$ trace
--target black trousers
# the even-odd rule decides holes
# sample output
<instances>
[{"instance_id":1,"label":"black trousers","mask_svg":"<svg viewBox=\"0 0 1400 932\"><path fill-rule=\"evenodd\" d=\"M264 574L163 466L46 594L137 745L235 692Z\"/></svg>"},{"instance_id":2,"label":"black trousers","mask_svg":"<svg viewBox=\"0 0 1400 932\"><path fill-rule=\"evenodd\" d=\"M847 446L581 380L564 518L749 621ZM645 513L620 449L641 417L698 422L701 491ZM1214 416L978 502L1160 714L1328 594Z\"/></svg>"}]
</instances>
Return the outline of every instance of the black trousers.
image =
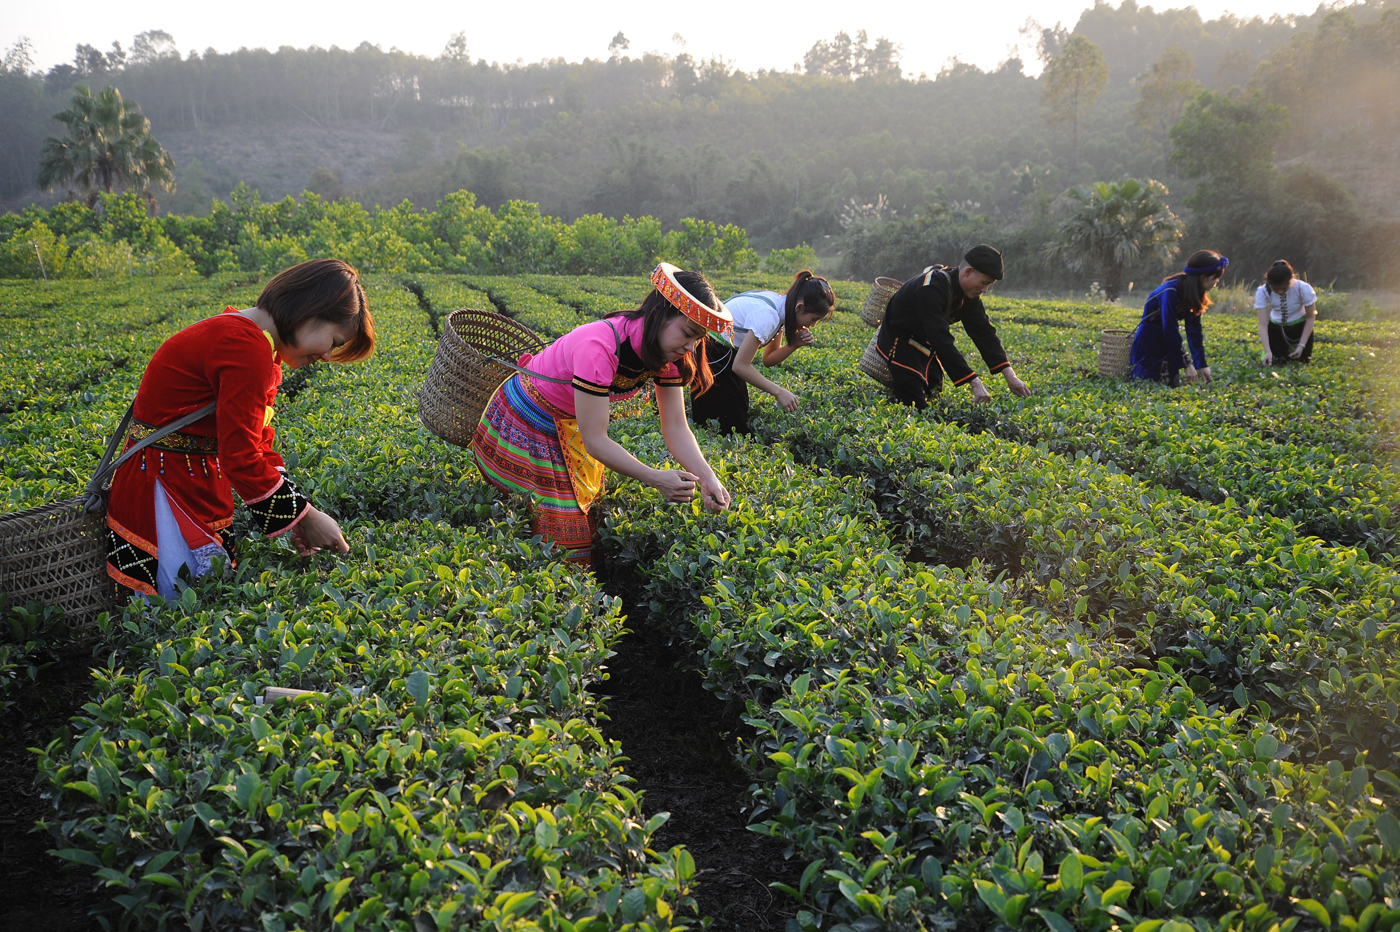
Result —
<instances>
[{"instance_id":1,"label":"black trousers","mask_svg":"<svg viewBox=\"0 0 1400 932\"><path fill-rule=\"evenodd\" d=\"M1298 344L1305 322L1301 321L1294 324L1282 325L1269 321L1268 326L1268 333L1270 348L1275 364L1289 361L1308 362L1312 353L1315 333L1310 335L1298 360L1290 360L1290 354Z\"/></svg>"},{"instance_id":2,"label":"black trousers","mask_svg":"<svg viewBox=\"0 0 1400 932\"><path fill-rule=\"evenodd\" d=\"M932 397L941 393L944 375L941 367L935 359L929 366L929 381L925 381L921 376L905 367L891 364L892 384L891 389L895 401L901 404L913 405L918 409L923 409Z\"/></svg>"},{"instance_id":3,"label":"black trousers","mask_svg":"<svg viewBox=\"0 0 1400 932\"><path fill-rule=\"evenodd\" d=\"M716 420L722 433L739 433L747 435L753 433L748 423L749 403L748 384L732 370L732 356L715 376L712 386L705 393L692 397L692 417L697 425ZM717 355L725 352L726 348L711 343L707 350Z\"/></svg>"}]
</instances>

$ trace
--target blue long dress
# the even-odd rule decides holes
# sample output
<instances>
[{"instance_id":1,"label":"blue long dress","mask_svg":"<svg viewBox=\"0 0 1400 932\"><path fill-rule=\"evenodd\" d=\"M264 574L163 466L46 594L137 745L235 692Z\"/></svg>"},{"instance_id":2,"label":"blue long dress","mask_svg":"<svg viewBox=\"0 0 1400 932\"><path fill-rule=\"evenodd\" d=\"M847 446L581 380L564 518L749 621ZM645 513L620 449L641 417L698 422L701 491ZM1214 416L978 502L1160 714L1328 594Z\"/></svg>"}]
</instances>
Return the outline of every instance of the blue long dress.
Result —
<instances>
[{"instance_id":1,"label":"blue long dress","mask_svg":"<svg viewBox=\"0 0 1400 932\"><path fill-rule=\"evenodd\" d=\"M1199 370L1208 366L1204 351L1201 315L1187 310L1178 290L1179 279L1170 279L1157 287L1149 296L1131 348L1130 363L1132 377L1179 384L1179 373L1186 365L1180 323L1184 320L1185 335L1194 367Z\"/></svg>"}]
</instances>

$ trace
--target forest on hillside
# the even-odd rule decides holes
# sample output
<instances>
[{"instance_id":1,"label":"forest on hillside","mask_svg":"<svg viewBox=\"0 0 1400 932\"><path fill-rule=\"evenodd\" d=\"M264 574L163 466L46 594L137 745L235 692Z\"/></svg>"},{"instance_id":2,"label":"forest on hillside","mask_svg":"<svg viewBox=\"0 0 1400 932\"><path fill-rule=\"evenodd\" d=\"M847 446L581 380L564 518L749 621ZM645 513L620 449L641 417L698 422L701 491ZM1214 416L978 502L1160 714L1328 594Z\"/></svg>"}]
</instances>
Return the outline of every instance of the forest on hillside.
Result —
<instances>
[{"instance_id":1,"label":"forest on hillside","mask_svg":"<svg viewBox=\"0 0 1400 932\"><path fill-rule=\"evenodd\" d=\"M178 187L160 198L163 211L201 215L241 182L272 198L305 191L390 207L407 200L427 210L450 192L468 188L484 208L522 199L567 222L588 214L657 218L669 230L685 216L741 226L760 249L811 243L824 257L843 252L847 274L902 272L973 237L1004 242L1030 279L1062 285L1085 277L1049 267L1040 258L1070 185L1133 177L1163 182L1171 208L1188 220L1185 249L1208 242L1260 262L1285 249L1316 276L1356 281L1374 278L1394 262L1400 184L1387 166L1400 132L1400 6L1393 0L1370 0L1305 16L1203 21L1195 9L1165 10L1099 1L1073 27L1038 29L1038 63L1011 58L990 72L954 61L937 75L903 76L892 41L842 35L814 44L800 71L739 73L718 58L627 53L621 41L607 59L503 64L474 59L460 34L434 59L363 43L357 48L181 52L164 32L142 33L128 48L79 46L74 61L37 74L20 45L10 50L0 77L0 199L12 209L64 196L35 190L39 151L76 85L115 86L149 118L154 133L174 157ZM1107 80L1066 119L1047 103L1046 74L1028 75L1062 56L1079 36L1100 49Z\"/></svg>"}]
</instances>

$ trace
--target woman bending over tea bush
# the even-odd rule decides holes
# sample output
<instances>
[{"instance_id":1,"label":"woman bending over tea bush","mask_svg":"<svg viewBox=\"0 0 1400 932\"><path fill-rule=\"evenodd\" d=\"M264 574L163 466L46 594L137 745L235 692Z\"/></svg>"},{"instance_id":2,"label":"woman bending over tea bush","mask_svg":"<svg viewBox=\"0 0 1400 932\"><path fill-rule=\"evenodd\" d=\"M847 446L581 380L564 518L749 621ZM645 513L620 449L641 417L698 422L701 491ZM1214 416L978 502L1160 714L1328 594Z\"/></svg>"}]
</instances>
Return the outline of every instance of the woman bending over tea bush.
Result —
<instances>
[{"instance_id":1,"label":"woman bending over tea bush","mask_svg":"<svg viewBox=\"0 0 1400 932\"><path fill-rule=\"evenodd\" d=\"M598 516L592 506L604 489L604 467L654 486L668 502L690 502L698 486L706 508L718 512L728 507L731 498L700 450L686 418L682 389L689 385L702 395L712 383L704 339L707 334L732 347L733 319L702 275L662 262L651 275L654 287L638 308L579 326L534 356L525 353L518 362L524 369L506 380L486 406L471 443L475 462L487 481L503 491L523 494L532 501L532 528L536 534L561 546L569 562L592 567ZM649 382L654 382L663 439L681 470L649 468L608 436L610 404L636 395Z\"/></svg>"},{"instance_id":2,"label":"woman bending over tea bush","mask_svg":"<svg viewBox=\"0 0 1400 932\"><path fill-rule=\"evenodd\" d=\"M1213 250L1199 250L1190 256L1183 271L1167 277L1149 296L1131 348L1130 361L1131 377L1169 383L1173 388L1179 386L1181 369L1185 369L1188 381L1212 382L1212 375L1205 356L1201 318L1211 303L1208 293L1220 280L1230 260ZM1183 322L1190 355L1188 359L1183 348L1181 331Z\"/></svg>"},{"instance_id":3,"label":"woman bending over tea bush","mask_svg":"<svg viewBox=\"0 0 1400 932\"><path fill-rule=\"evenodd\" d=\"M273 406L282 377L281 363L294 370L319 359L341 363L367 359L376 344L373 322L356 270L338 259L316 259L287 269L270 280L251 309L230 308L179 331L159 347L146 367L135 399L126 444L130 446L168 424L215 402L216 411L146 448L115 472L108 507L108 573L119 585L140 594L171 597L182 569L193 578L208 573L215 558L230 560L234 489L248 506L263 534L273 537L288 533L300 554L307 555L326 548L345 553L348 549L336 521L310 504L286 473L282 458L274 451Z\"/></svg>"},{"instance_id":4,"label":"woman bending over tea bush","mask_svg":"<svg viewBox=\"0 0 1400 932\"><path fill-rule=\"evenodd\" d=\"M1317 295L1310 283L1294 277L1294 268L1285 260L1277 260L1265 275L1265 283L1256 290L1255 306L1265 366L1290 361L1309 362L1311 357L1317 308Z\"/></svg>"},{"instance_id":5,"label":"woman bending over tea bush","mask_svg":"<svg viewBox=\"0 0 1400 932\"><path fill-rule=\"evenodd\" d=\"M779 407L788 412L796 411L800 401L795 394L763 376L753 365L759 347L763 347L763 365L776 367L797 350L814 342L810 327L832 316L837 300L827 280L805 269L797 273L785 294L769 291L750 291L732 297L724 303L734 318L735 339L733 347L728 347L713 338L708 339L707 353L715 381L710 389L692 401L692 414L696 424L716 420L723 432L750 433L748 384L774 396ZM778 332L784 334L784 345L779 345Z\"/></svg>"}]
</instances>

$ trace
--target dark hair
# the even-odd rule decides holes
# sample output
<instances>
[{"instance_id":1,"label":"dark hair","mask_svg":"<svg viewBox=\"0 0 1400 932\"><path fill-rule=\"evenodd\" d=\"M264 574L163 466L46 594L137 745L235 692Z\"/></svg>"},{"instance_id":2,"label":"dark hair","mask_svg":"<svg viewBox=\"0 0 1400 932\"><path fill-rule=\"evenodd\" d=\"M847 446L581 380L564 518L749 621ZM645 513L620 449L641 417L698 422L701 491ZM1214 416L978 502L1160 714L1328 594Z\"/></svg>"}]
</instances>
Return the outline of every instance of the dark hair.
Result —
<instances>
[{"instance_id":1,"label":"dark hair","mask_svg":"<svg viewBox=\"0 0 1400 932\"><path fill-rule=\"evenodd\" d=\"M799 300L803 302L805 308L814 309L826 308L818 321L827 319L835 312L836 298L830 284L824 277L816 276L809 270L803 269L794 276L793 282L785 294L785 315L784 328L787 345L795 344L797 331L796 306Z\"/></svg>"},{"instance_id":2,"label":"dark hair","mask_svg":"<svg viewBox=\"0 0 1400 932\"><path fill-rule=\"evenodd\" d=\"M300 328L313 321L326 321L338 326L354 326L354 337L333 352L332 360L343 363L362 360L372 355L375 344L375 331L367 300L356 269L341 260L325 258L307 261L286 269L272 278L259 295L256 306L270 314L281 341L294 348Z\"/></svg>"},{"instance_id":3,"label":"dark hair","mask_svg":"<svg viewBox=\"0 0 1400 932\"><path fill-rule=\"evenodd\" d=\"M636 310L607 315L627 319L643 318L641 358L647 370L658 373L666 364L660 345L660 334L663 328L682 313L658 291L653 288ZM708 341L707 337L699 340L695 348L675 361L681 379L697 395L703 394L713 383L713 375L708 363L706 348ZM699 272L682 270L675 273L676 281L693 297L713 308L719 303L713 288Z\"/></svg>"},{"instance_id":4,"label":"dark hair","mask_svg":"<svg viewBox=\"0 0 1400 932\"><path fill-rule=\"evenodd\" d=\"M1199 274L1188 274L1184 271L1168 276L1163 282L1179 280L1178 292L1181 296L1187 309L1196 314L1202 314L1211 306L1212 301L1202 286L1201 281L1204 276ZM1220 262L1221 256L1219 252L1207 249L1193 252L1186 262L1187 268L1200 269L1210 268Z\"/></svg>"},{"instance_id":5,"label":"dark hair","mask_svg":"<svg viewBox=\"0 0 1400 932\"><path fill-rule=\"evenodd\" d=\"M1288 261L1280 259L1275 262L1267 272L1265 278L1269 285L1275 289L1287 287L1295 277L1294 270Z\"/></svg>"}]
</instances>

